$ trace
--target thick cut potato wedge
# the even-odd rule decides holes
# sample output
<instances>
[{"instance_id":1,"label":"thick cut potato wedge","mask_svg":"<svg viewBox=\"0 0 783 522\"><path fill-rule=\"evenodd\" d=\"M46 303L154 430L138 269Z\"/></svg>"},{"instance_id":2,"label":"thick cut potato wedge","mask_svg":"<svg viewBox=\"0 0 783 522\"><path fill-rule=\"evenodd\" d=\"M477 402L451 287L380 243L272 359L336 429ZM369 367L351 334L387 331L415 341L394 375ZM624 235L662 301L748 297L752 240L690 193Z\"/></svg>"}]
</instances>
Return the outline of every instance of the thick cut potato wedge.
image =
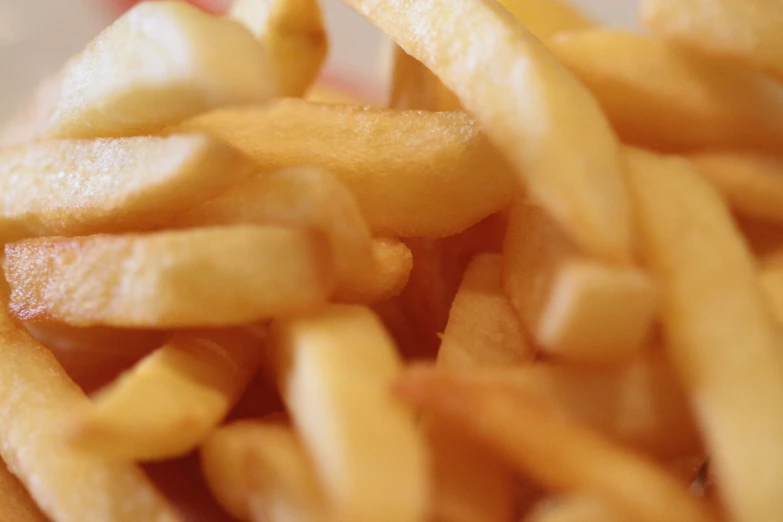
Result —
<instances>
[{"instance_id":1,"label":"thick cut potato wedge","mask_svg":"<svg viewBox=\"0 0 783 522\"><path fill-rule=\"evenodd\" d=\"M375 315L366 308L346 305L334 305L316 315L275 321L270 332L269 346L279 388L297 429L314 461L317 471L337 520L389 522L420 522L425 520L428 478L424 442L415 424L413 415L391 395L390 387L402 368L392 341Z\"/></svg>"},{"instance_id":2,"label":"thick cut potato wedge","mask_svg":"<svg viewBox=\"0 0 783 522\"><path fill-rule=\"evenodd\" d=\"M658 35L681 45L693 47L704 52L735 60L783 79L783 51L780 44L780 36L783 31L783 13L776 2L749 0L642 0L641 17L645 25Z\"/></svg>"},{"instance_id":3,"label":"thick cut potato wedge","mask_svg":"<svg viewBox=\"0 0 783 522\"><path fill-rule=\"evenodd\" d=\"M339 287L347 287L371 276L375 271L371 233L353 196L340 181L327 171L310 167L297 167L260 174L231 188L216 198L195 207L184 213L174 220L172 227L186 227L243 224L279 224L309 228L322 232L329 242Z\"/></svg>"},{"instance_id":4,"label":"thick cut potato wedge","mask_svg":"<svg viewBox=\"0 0 783 522\"><path fill-rule=\"evenodd\" d=\"M162 1L139 3L98 36L81 54L70 60L62 71L42 87L43 92L34 98L33 103L49 102L46 106L27 110L4 136L3 145L50 138L62 139L133 136L154 133L194 115L219 106L261 102L276 94L276 79L264 49L245 28L236 22L211 16L184 2Z\"/></svg>"},{"instance_id":5,"label":"thick cut potato wedge","mask_svg":"<svg viewBox=\"0 0 783 522\"><path fill-rule=\"evenodd\" d=\"M68 439L78 449L95 453L110 459L139 460L164 460L184 455L195 448L224 418L255 374L260 365L263 351L260 338L245 329L177 332L168 343L147 356L117 380L93 396L93 406L75 417Z\"/></svg>"},{"instance_id":6,"label":"thick cut potato wedge","mask_svg":"<svg viewBox=\"0 0 783 522\"><path fill-rule=\"evenodd\" d=\"M271 61L279 94L285 96L302 97L317 78L327 54L327 40L320 7L316 0L235 0L228 15L243 24L262 43L268 54Z\"/></svg>"},{"instance_id":7,"label":"thick cut potato wedge","mask_svg":"<svg viewBox=\"0 0 783 522\"><path fill-rule=\"evenodd\" d=\"M783 370L778 330L764 301L754 261L719 194L685 160L658 156L629 148L627 152L628 173L637 204L645 250L661 286L663 323L668 340L667 351L693 403L704 432L708 450L725 503L734 520L741 522L775 520L783 510L783 485L779 472L783 465Z\"/></svg>"},{"instance_id":8,"label":"thick cut potato wedge","mask_svg":"<svg viewBox=\"0 0 783 522\"><path fill-rule=\"evenodd\" d=\"M498 254L483 254L475 257L466 270L457 294L453 301L438 353L438 363L450 367L461 368L513 365L531 361L536 353L526 339L522 325L511 303L502 291L502 256Z\"/></svg>"},{"instance_id":9,"label":"thick cut potato wedge","mask_svg":"<svg viewBox=\"0 0 783 522\"><path fill-rule=\"evenodd\" d=\"M645 346L655 316L656 298L654 286L643 271L634 267L617 267L584 257L551 219L539 208L519 197L512 208L504 248L504 285L506 292L528 330L545 353L562 358L592 362L611 362L632 356Z\"/></svg>"},{"instance_id":10,"label":"thick cut potato wedge","mask_svg":"<svg viewBox=\"0 0 783 522\"><path fill-rule=\"evenodd\" d=\"M382 30L405 51L428 67L456 94L466 109L476 117L490 138L515 166L533 198L545 208L581 247L607 261L629 262L632 257L632 227L629 197L622 174L618 144L607 120L593 97L509 12L492 0L345 0Z\"/></svg>"},{"instance_id":11,"label":"thick cut potato wedge","mask_svg":"<svg viewBox=\"0 0 783 522\"><path fill-rule=\"evenodd\" d=\"M620 136L627 143L665 151L685 151L707 147L738 147L778 151L783 141L783 86L761 73L646 36L617 30L598 29L559 35L549 42L550 49L593 92Z\"/></svg>"},{"instance_id":12,"label":"thick cut potato wedge","mask_svg":"<svg viewBox=\"0 0 783 522\"><path fill-rule=\"evenodd\" d=\"M327 521L327 507L324 501L322 487L317 478L315 469L304 446L291 428L280 424L254 420L236 422L218 429L205 441L201 449L202 468L210 489L224 508L239 520L264 520L270 522Z\"/></svg>"},{"instance_id":13,"label":"thick cut potato wedge","mask_svg":"<svg viewBox=\"0 0 783 522\"><path fill-rule=\"evenodd\" d=\"M470 435L513 465L516 471L525 474L547 488L569 492L592 491L619 507L632 520L640 522L659 522L663 520L682 522L714 522L706 508L694 498L671 476L652 462L612 442L586 427L562 417L556 410L545 406L530 395L516 392L451 372L423 367L407 372L397 387L399 395L412 405Z\"/></svg>"},{"instance_id":14,"label":"thick cut potato wedge","mask_svg":"<svg viewBox=\"0 0 783 522\"><path fill-rule=\"evenodd\" d=\"M70 239L50 238L25 241L6 245L5 273L12 287L11 308L16 317L26 321L54 320L77 326L108 326L163 329L177 327L227 326L316 309L324 303L332 287L332 277L327 248L320 236L310 232L274 226L235 226L124 236L90 236Z\"/></svg>"},{"instance_id":15,"label":"thick cut potato wedge","mask_svg":"<svg viewBox=\"0 0 783 522\"><path fill-rule=\"evenodd\" d=\"M202 135L173 135L168 137L146 137L113 139L49 141L18 146L0 150L0 241L5 242L36 236L55 235L69 236L108 232L144 231L164 225L178 214L218 194L249 176L254 168L253 163L223 144Z\"/></svg>"},{"instance_id":16,"label":"thick cut potato wedge","mask_svg":"<svg viewBox=\"0 0 783 522\"><path fill-rule=\"evenodd\" d=\"M351 190L373 231L379 235L443 237L459 232L506 205L514 192L516 185L512 171L480 131L479 126L463 113L435 113L364 108L330 104L312 104L301 100L289 99L258 107L217 110L197 117L178 127L190 131L204 132L227 142L253 159L265 170L307 164L320 166L331 172Z\"/></svg>"},{"instance_id":17,"label":"thick cut potato wedge","mask_svg":"<svg viewBox=\"0 0 783 522\"><path fill-rule=\"evenodd\" d=\"M756 220L769 222L783 226L783 162L783 158L779 156L734 152L735 153L715 151L692 154L687 157L694 167L718 190L735 212Z\"/></svg>"},{"instance_id":18,"label":"thick cut potato wedge","mask_svg":"<svg viewBox=\"0 0 783 522\"><path fill-rule=\"evenodd\" d=\"M51 354L20 327L12 322L3 308L0 317L0 423L0 454L12 472L20 479L43 512L55 522L137 522L141 520L176 522L178 518L137 467L129 463L110 462L90 454L76 451L68 446L62 438L63 430L74 413L89 406L89 400L67 376Z\"/></svg>"}]
</instances>

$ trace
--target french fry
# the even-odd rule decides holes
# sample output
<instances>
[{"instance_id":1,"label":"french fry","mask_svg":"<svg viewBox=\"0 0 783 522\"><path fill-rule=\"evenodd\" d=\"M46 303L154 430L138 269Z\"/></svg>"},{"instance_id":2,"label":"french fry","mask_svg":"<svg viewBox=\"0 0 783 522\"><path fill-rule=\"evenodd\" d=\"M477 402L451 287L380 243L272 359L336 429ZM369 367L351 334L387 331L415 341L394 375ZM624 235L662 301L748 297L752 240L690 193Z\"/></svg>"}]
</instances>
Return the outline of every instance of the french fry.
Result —
<instances>
[{"instance_id":1,"label":"french fry","mask_svg":"<svg viewBox=\"0 0 783 522\"><path fill-rule=\"evenodd\" d=\"M135 522L149 520L175 522L179 520L137 467L129 463L110 462L90 454L75 451L62 440L62 431L73 413L89 405L89 401L63 371L51 354L20 327L13 323L3 308L0 314L0 413L0 455L14 474L19 478L43 512L55 522Z\"/></svg>"},{"instance_id":2,"label":"french fry","mask_svg":"<svg viewBox=\"0 0 783 522\"><path fill-rule=\"evenodd\" d=\"M204 114L184 123L179 129L206 133L225 141L250 157L264 170L306 164L321 166L331 172L351 190L371 228L377 235L443 237L461 231L508 204L516 184L512 171L479 130L478 125L462 113L434 113L353 107L329 104L312 104L301 100L289 99L254 108L224 109Z\"/></svg>"},{"instance_id":3,"label":"french fry","mask_svg":"<svg viewBox=\"0 0 783 522\"><path fill-rule=\"evenodd\" d=\"M783 511L783 486L777 470L783 468L783 448L778 442L783 439L783 377L778 334L761 292L754 261L738 232L724 203L715 191L685 160L657 156L630 148L626 154L630 182L637 204L645 250L661 286L663 322L668 339L667 348L671 360L692 400L701 424L725 504L737 522L775 520Z\"/></svg>"},{"instance_id":4,"label":"french fry","mask_svg":"<svg viewBox=\"0 0 783 522\"><path fill-rule=\"evenodd\" d=\"M587 16L565 1L561 0L498 0L502 5L536 37L544 42L559 32L568 32L591 28L594 24Z\"/></svg>"},{"instance_id":5,"label":"french fry","mask_svg":"<svg viewBox=\"0 0 783 522\"><path fill-rule=\"evenodd\" d=\"M277 91L284 96L298 97L305 94L318 75L327 53L327 41L320 7L316 0L236 0L231 6L229 17L242 23L264 46L271 60L278 87Z\"/></svg>"},{"instance_id":6,"label":"french fry","mask_svg":"<svg viewBox=\"0 0 783 522\"><path fill-rule=\"evenodd\" d=\"M626 446L657 458L670 459L701 452L702 446L701 437L683 389L665 357L658 351L637 358L621 366L605 367L540 363L519 368L501 369L476 373L476 377L494 385L529 395L585 425Z\"/></svg>"},{"instance_id":7,"label":"french fry","mask_svg":"<svg viewBox=\"0 0 783 522\"><path fill-rule=\"evenodd\" d=\"M197 447L201 442L222 420L236 402L260 366L262 353L261 341L247 329L179 332L165 345L151 353L117 380L93 396L93 406L75 416L68 439L77 449L93 452L107 458L134 461L163 460L184 455Z\"/></svg>"},{"instance_id":8,"label":"french fry","mask_svg":"<svg viewBox=\"0 0 783 522\"><path fill-rule=\"evenodd\" d=\"M315 309L324 303L331 289L331 273L322 238L310 232L274 226L234 226L123 236L90 236L72 239L50 238L27 240L6 245L5 274L12 288L10 308L16 317L26 321L55 320L74 326L107 326L162 329L177 327L194 327L238 325L277 315L286 315Z\"/></svg>"},{"instance_id":9,"label":"french fry","mask_svg":"<svg viewBox=\"0 0 783 522\"><path fill-rule=\"evenodd\" d=\"M328 513L321 486L316 477L316 471L303 445L291 428L283 425L259 421L241 421L217 429L205 442L201 449L202 468L210 489L225 509L239 520L263 520L271 522L294 521L326 521Z\"/></svg>"},{"instance_id":10,"label":"french fry","mask_svg":"<svg viewBox=\"0 0 783 522\"><path fill-rule=\"evenodd\" d=\"M779 323L783 324L783 266L768 266L761 269L760 280L762 289L766 297L768 306L775 320Z\"/></svg>"},{"instance_id":11,"label":"french fry","mask_svg":"<svg viewBox=\"0 0 783 522\"><path fill-rule=\"evenodd\" d=\"M175 508L181 519L188 522L237 522L229 516L213 498L202 476L197 454L193 453L186 457L162 462L146 463L142 467L151 481Z\"/></svg>"},{"instance_id":12,"label":"french fry","mask_svg":"<svg viewBox=\"0 0 783 522\"><path fill-rule=\"evenodd\" d=\"M45 87L49 93L58 92L47 112L28 122L28 129L14 129L12 143L43 139L71 139L151 135L194 115L219 106L261 102L275 95L275 80L264 49L245 28L236 22L211 16L186 3L171 1L139 3L99 35L80 55L69 61L54 84Z\"/></svg>"},{"instance_id":13,"label":"french fry","mask_svg":"<svg viewBox=\"0 0 783 522\"><path fill-rule=\"evenodd\" d=\"M85 328L78 328L56 323L25 323L25 328L44 346L51 351L70 378L86 393L91 393L115 379L120 373L128 369L140 359L165 343L168 336L167 332L147 330L133 330L101 327Z\"/></svg>"},{"instance_id":14,"label":"french fry","mask_svg":"<svg viewBox=\"0 0 783 522\"><path fill-rule=\"evenodd\" d=\"M346 0L349 4L389 35L393 41L435 73L477 119L500 151L506 154L527 186L532 197L545 208L580 246L607 261L629 262L632 257L632 229L630 204L619 161L618 145L608 122L590 93L546 51L545 47L504 9L491 0L466 0L456 3L443 0Z\"/></svg>"},{"instance_id":15,"label":"french fry","mask_svg":"<svg viewBox=\"0 0 783 522\"><path fill-rule=\"evenodd\" d=\"M415 371L409 371L397 386L398 394L409 403L469 434L503 457L519 471L525 473L548 488L568 492L592 491L629 515L629 519L641 522L657 522L662 520L692 522L713 520L705 508L664 471L644 458L610 442L584 426L570 422L528 395L516 393L450 372L422 367Z\"/></svg>"},{"instance_id":16,"label":"french fry","mask_svg":"<svg viewBox=\"0 0 783 522\"><path fill-rule=\"evenodd\" d=\"M735 222L748 246L755 257L762 261L775 255L783 249L783 228L778 224L767 221L760 221L741 216L734 214Z\"/></svg>"},{"instance_id":17,"label":"french fry","mask_svg":"<svg viewBox=\"0 0 783 522\"><path fill-rule=\"evenodd\" d=\"M178 217L173 223L174 227L188 227L243 224L278 224L305 227L322 232L329 242L333 257L338 288L356 285L370 278L376 273L372 239L369 229L353 196L340 181L328 172L317 168L297 167L258 175L236 185L214 199L199 205Z\"/></svg>"},{"instance_id":18,"label":"french fry","mask_svg":"<svg viewBox=\"0 0 783 522\"><path fill-rule=\"evenodd\" d=\"M547 500L524 518L524 522L625 522L629 520L628 516L613 505L602 500L594 494L576 494L552 500Z\"/></svg>"},{"instance_id":19,"label":"french fry","mask_svg":"<svg viewBox=\"0 0 783 522\"><path fill-rule=\"evenodd\" d=\"M641 4L641 17L645 25L657 34L680 45L693 47L708 53L731 59L770 73L779 78L783 77L783 53L780 48L779 36L783 28L783 15L775 4L764 2L748 2L744 0L644 0Z\"/></svg>"},{"instance_id":20,"label":"french fry","mask_svg":"<svg viewBox=\"0 0 783 522\"><path fill-rule=\"evenodd\" d=\"M731 153L715 151L692 154L687 157L697 171L713 184L734 211L750 218L783 225L783 210L780 203L783 199L783 159L775 156L744 153Z\"/></svg>"},{"instance_id":21,"label":"french fry","mask_svg":"<svg viewBox=\"0 0 783 522\"><path fill-rule=\"evenodd\" d=\"M762 74L722 60L690 51L650 37L617 30L597 29L557 35L549 44L555 56L572 70L596 97L620 136L627 143L665 151L685 151L707 147L738 147L777 150L783 142L783 86Z\"/></svg>"},{"instance_id":22,"label":"french fry","mask_svg":"<svg viewBox=\"0 0 783 522\"><path fill-rule=\"evenodd\" d=\"M396 45L392 43L392 70L389 106L396 109L418 109L434 111L453 111L462 110L462 106L454 94L425 66Z\"/></svg>"},{"instance_id":23,"label":"french fry","mask_svg":"<svg viewBox=\"0 0 783 522\"><path fill-rule=\"evenodd\" d=\"M252 163L228 147L203 135L175 135L164 138L148 137L97 140L51 141L0 149L0 241L5 242L37 236L56 235L70 236L97 233L147 230L166 223L179 213L218 194L250 175L254 167Z\"/></svg>"},{"instance_id":24,"label":"french fry","mask_svg":"<svg viewBox=\"0 0 783 522\"><path fill-rule=\"evenodd\" d=\"M527 329L545 353L553 356L582 361L604 363L631 357L644 347L655 316L655 289L645 273L634 267L614 267L584 257L558 227L542 210L520 197L512 208L504 249L504 289Z\"/></svg>"},{"instance_id":25,"label":"french fry","mask_svg":"<svg viewBox=\"0 0 783 522\"><path fill-rule=\"evenodd\" d=\"M49 522L48 518L42 514L39 508L20 482L8 469L4 462L0 462L0 519L17 522Z\"/></svg>"},{"instance_id":26,"label":"french fry","mask_svg":"<svg viewBox=\"0 0 783 522\"><path fill-rule=\"evenodd\" d=\"M379 321L367 308L345 305L334 305L314 316L275 321L270 332L269 346L280 390L296 427L313 459L327 498L337 520L371 520L379 522L411 522L424 520L427 497L427 467L424 443L415 425L413 415L392 397L389 388L402 369L392 341Z\"/></svg>"},{"instance_id":27,"label":"french fry","mask_svg":"<svg viewBox=\"0 0 783 522\"><path fill-rule=\"evenodd\" d=\"M402 241L389 238L375 238L372 243L372 269L364 275L355 274L351 281L337 287L335 294L335 299L342 302L372 305L395 297L401 293L408 282L413 265L413 257L411 251Z\"/></svg>"},{"instance_id":28,"label":"french fry","mask_svg":"<svg viewBox=\"0 0 783 522\"><path fill-rule=\"evenodd\" d=\"M449 367L468 368L487 365L492 366L512 365L531 361L535 354L534 349L529 345L521 324L510 302L502 291L501 275L503 262L501 254L483 254L474 258L467 268L456 296L453 301L438 353L438 362Z\"/></svg>"}]
</instances>

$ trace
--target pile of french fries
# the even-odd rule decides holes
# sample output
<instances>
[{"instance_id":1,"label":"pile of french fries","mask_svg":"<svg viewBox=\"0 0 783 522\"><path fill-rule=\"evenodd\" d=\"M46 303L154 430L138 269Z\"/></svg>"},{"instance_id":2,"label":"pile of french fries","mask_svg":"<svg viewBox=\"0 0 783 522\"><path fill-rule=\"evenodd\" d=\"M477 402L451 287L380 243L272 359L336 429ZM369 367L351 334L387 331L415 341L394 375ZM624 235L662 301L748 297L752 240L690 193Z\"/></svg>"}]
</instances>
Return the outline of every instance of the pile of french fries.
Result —
<instances>
[{"instance_id":1,"label":"pile of french fries","mask_svg":"<svg viewBox=\"0 0 783 522\"><path fill-rule=\"evenodd\" d=\"M253 521L264 522L773 522L783 520L783 149L783 8L776 3L745 0L644 0L642 11L650 36L602 28L559 0L346 0L394 41L389 103L381 108L322 93L316 83L328 46L316 0L237 0L229 14L214 17L177 1L143 2L128 12L48 79L0 133L0 240L5 246L0 333L0 520L11 522Z\"/></svg>"}]
</instances>

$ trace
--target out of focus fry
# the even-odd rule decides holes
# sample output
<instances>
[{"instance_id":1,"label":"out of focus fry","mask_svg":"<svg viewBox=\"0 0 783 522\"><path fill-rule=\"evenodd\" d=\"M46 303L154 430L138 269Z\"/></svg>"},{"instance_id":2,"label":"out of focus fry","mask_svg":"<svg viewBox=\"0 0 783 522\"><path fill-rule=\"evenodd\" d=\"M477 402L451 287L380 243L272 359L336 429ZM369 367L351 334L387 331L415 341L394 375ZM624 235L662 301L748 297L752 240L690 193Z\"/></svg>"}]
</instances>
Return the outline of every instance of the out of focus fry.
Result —
<instances>
[{"instance_id":1,"label":"out of focus fry","mask_svg":"<svg viewBox=\"0 0 783 522\"><path fill-rule=\"evenodd\" d=\"M371 269L361 274L357 274L348 282L338 286L335 292L335 299L342 302L364 304L375 304L392 298L400 294L408 282L413 265L413 257L411 252L404 242L390 238L375 238L372 243L372 262Z\"/></svg>"},{"instance_id":2,"label":"out of focus fry","mask_svg":"<svg viewBox=\"0 0 783 522\"><path fill-rule=\"evenodd\" d=\"M89 401L67 376L51 354L2 311L0 315L0 415L0 454L12 472L20 479L44 513L56 522L136 522L143 520L174 522L178 520L171 508L146 479L140 469L129 463L110 462L90 454L72 450L63 439L61 434L74 413L90 405Z\"/></svg>"},{"instance_id":3,"label":"out of focus fry","mask_svg":"<svg viewBox=\"0 0 783 522\"><path fill-rule=\"evenodd\" d=\"M783 369L778 332L764 301L754 261L719 194L684 160L664 157L630 149L627 153L628 172L637 205L645 251L660 283L662 296L662 315L667 339L667 351L678 374L690 396L701 424L725 504L735 520L741 522L773 520L783 511L783 485L777 471L783 467L783 447L778 443L783 437Z\"/></svg>"},{"instance_id":4,"label":"out of focus fry","mask_svg":"<svg viewBox=\"0 0 783 522\"><path fill-rule=\"evenodd\" d=\"M6 245L5 274L12 288L10 308L17 317L27 321L56 320L75 326L111 326L137 328L166 328L240 325L270 317L314 310L324 303L332 287L329 259L321 237L310 232L274 226L234 226L123 236L89 236L71 239L49 238L24 241Z\"/></svg>"},{"instance_id":5,"label":"out of focus fry","mask_svg":"<svg viewBox=\"0 0 783 522\"><path fill-rule=\"evenodd\" d=\"M579 11L567 0L498 0L502 5L535 36L544 42L557 33L575 31L591 28L594 24L585 14Z\"/></svg>"},{"instance_id":6,"label":"out of focus fry","mask_svg":"<svg viewBox=\"0 0 783 522\"><path fill-rule=\"evenodd\" d=\"M783 30L783 14L775 3L740 0L642 0L641 17L645 25L656 34L683 46L689 46L707 53L734 60L783 78L783 52L780 45L780 35Z\"/></svg>"},{"instance_id":7,"label":"out of focus fry","mask_svg":"<svg viewBox=\"0 0 783 522\"><path fill-rule=\"evenodd\" d=\"M247 521L251 520L272 522L295 521L326 521L328 513L321 486L317 479L315 469L305 448L291 428L284 425L258 421L241 421L219 428L207 439L201 449L201 464L209 487L224 508L239 520Z\"/></svg>"},{"instance_id":8,"label":"out of focus fry","mask_svg":"<svg viewBox=\"0 0 783 522\"><path fill-rule=\"evenodd\" d=\"M366 308L344 305L333 305L316 315L276 321L270 332L269 344L279 388L297 429L312 457L327 498L337 520L371 520L379 522L419 522L424 520L428 490L427 463L424 443L411 413L392 396L389 388L401 371L401 364L392 341L375 315Z\"/></svg>"},{"instance_id":9,"label":"out of focus fry","mask_svg":"<svg viewBox=\"0 0 783 522\"><path fill-rule=\"evenodd\" d=\"M706 508L693 498L670 476L650 461L611 442L586 427L567 420L529 395L511 392L452 372L422 367L408 372L398 384L398 393L409 403L469 434L512 464L518 472L526 474L548 488L569 492L592 491L616 505L634 521L653 522L664 520L683 522L712 521Z\"/></svg>"},{"instance_id":10,"label":"out of focus fry","mask_svg":"<svg viewBox=\"0 0 783 522\"><path fill-rule=\"evenodd\" d=\"M547 499L524 518L524 522L625 522L629 520L628 516L614 505L607 502L593 494L576 494L554 499Z\"/></svg>"},{"instance_id":11,"label":"out of focus fry","mask_svg":"<svg viewBox=\"0 0 783 522\"><path fill-rule=\"evenodd\" d=\"M183 124L180 129L207 133L232 145L254 160L264 170L307 164L320 166L333 173L354 195L372 230L378 235L443 237L459 232L506 205L515 191L516 183L510 167L483 135L478 125L461 112L441 113L364 108L330 104L312 104L302 100L288 99L252 108L225 109L203 114Z\"/></svg>"},{"instance_id":12,"label":"out of focus fry","mask_svg":"<svg viewBox=\"0 0 783 522\"><path fill-rule=\"evenodd\" d=\"M254 375L261 362L262 348L260 340L247 329L177 332L168 343L144 358L132 369L94 396L92 407L76 415L69 436L70 443L84 451L90 451L110 459L139 460L163 460L184 455L197 447L227 414Z\"/></svg>"},{"instance_id":13,"label":"out of focus fry","mask_svg":"<svg viewBox=\"0 0 783 522\"><path fill-rule=\"evenodd\" d=\"M713 184L734 211L750 218L769 222L783 226L783 157L745 153L733 153L716 151L691 154L688 158L697 171Z\"/></svg>"},{"instance_id":14,"label":"out of focus fry","mask_svg":"<svg viewBox=\"0 0 783 522\"><path fill-rule=\"evenodd\" d=\"M319 3L315 0L235 0L228 15L243 24L262 43L270 58L279 93L284 96L302 96L316 79L327 53L327 41Z\"/></svg>"},{"instance_id":15,"label":"out of focus fry","mask_svg":"<svg viewBox=\"0 0 783 522\"><path fill-rule=\"evenodd\" d=\"M8 469L5 463L0 461L0 519L16 522L49 522L49 519L41 512L39 508L20 482Z\"/></svg>"},{"instance_id":16,"label":"out of focus fry","mask_svg":"<svg viewBox=\"0 0 783 522\"><path fill-rule=\"evenodd\" d=\"M328 172L317 168L297 167L259 174L242 183L236 185L216 198L199 205L178 217L173 223L173 227L184 227L244 224L278 224L309 228L322 232L329 242L336 274L338 289L343 287L350 288L372 277L376 270L371 234L354 197L341 182Z\"/></svg>"},{"instance_id":17,"label":"out of focus fry","mask_svg":"<svg viewBox=\"0 0 783 522\"><path fill-rule=\"evenodd\" d=\"M502 256L498 254L482 254L475 257L466 270L457 294L453 301L438 353L438 362L448 367L461 368L512 365L531 361L536 353L526 339L521 323L502 288Z\"/></svg>"},{"instance_id":18,"label":"out of focus fry","mask_svg":"<svg viewBox=\"0 0 783 522\"><path fill-rule=\"evenodd\" d=\"M70 60L41 96L55 101L36 111L36 118L26 120L27 128L15 127L5 144L44 139L115 137L151 134L213 107L261 102L275 94L274 76L263 48L244 27L235 22L211 16L184 2L140 2L105 30L79 55Z\"/></svg>"},{"instance_id":19,"label":"out of focus fry","mask_svg":"<svg viewBox=\"0 0 783 522\"><path fill-rule=\"evenodd\" d=\"M215 196L250 175L254 167L252 163L230 148L204 135L182 135L94 140L72 140L50 141L0 149L0 242L6 242L36 236L59 235L69 236L111 232L141 231L164 225L180 212Z\"/></svg>"},{"instance_id":20,"label":"out of focus fry","mask_svg":"<svg viewBox=\"0 0 783 522\"><path fill-rule=\"evenodd\" d=\"M553 356L585 362L607 363L632 357L644 347L650 332L656 309L655 289L646 274L636 267L617 267L584 257L551 219L540 209L519 197L512 208L504 248L504 288L527 329L544 352Z\"/></svg>"},{"instance_id":21,"label":"out of focus fry","mask_svg":"<svg viewBox=\"0 0 783 522\"><path fill-rule=\"evenodd\" d=\"M768 262L761 268L760 275L761 286L766 298L768 306L773 316L778 323L783 324L783 263L778 258L777 262Z\"/></svg>"},{"instance_id":22,"label":"out of focus fry","mask_svg":"<svg viewBox=\"0 0 783 522\"><path fill-rule=\"evenodd\" d=\"M544 46L502 7L490 0L465 0L455 3L436 0L347 0L348 4L368 18L409 54L426 65L455 93L468 111L476 116L487 134L512 163L534 199L544 207L580 246L606 260L626 262L632 258L632 228L629 198L621 170L617 141L608 122L590 93L546 50Z\"/></svg>"},{"instance_id":23,"label":"out of focus fry","mask_svg":"<svg viewBox=\"0 0 783 522\"><path fill-rule=\"evenodd\" d=\"M678 47L652 37L617 30L598 29L558 35L549 44L553 52L593 92L620 136L626 142L659 150L678 151L707 147L739 147L778 150L783 142L783 86L761 73L705 55Z\"/></svg>"}]
</instances>

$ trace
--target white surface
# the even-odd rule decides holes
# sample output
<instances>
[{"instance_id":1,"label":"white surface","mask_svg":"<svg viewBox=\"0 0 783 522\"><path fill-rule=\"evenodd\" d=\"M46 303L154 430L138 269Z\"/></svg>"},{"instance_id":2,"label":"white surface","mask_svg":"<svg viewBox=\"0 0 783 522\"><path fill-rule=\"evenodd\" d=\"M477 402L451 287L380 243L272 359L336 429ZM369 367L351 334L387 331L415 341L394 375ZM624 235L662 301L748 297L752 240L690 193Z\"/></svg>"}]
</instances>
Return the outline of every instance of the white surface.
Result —
<instances>
[{"instance_id":1,"label":"white surface","mask_svg":"<svg viewBox=\"0 0 783 522\"><path fill-rule=\"evenodd\" d=\"M0 86L0 120L4 119L22 102L39 79L57 67L81 48L111 20L112 16L105 0L0 0L0 66L3 76ZM385 65L382 51L384 39L378 31L340 0L323 0L331 43L331 51L327 69L336 74L350 78L371 88L382 86ZM637 0L572 0L588 13L610 25L619 26L634 26Z\"/></svg>"}]
</instances>

